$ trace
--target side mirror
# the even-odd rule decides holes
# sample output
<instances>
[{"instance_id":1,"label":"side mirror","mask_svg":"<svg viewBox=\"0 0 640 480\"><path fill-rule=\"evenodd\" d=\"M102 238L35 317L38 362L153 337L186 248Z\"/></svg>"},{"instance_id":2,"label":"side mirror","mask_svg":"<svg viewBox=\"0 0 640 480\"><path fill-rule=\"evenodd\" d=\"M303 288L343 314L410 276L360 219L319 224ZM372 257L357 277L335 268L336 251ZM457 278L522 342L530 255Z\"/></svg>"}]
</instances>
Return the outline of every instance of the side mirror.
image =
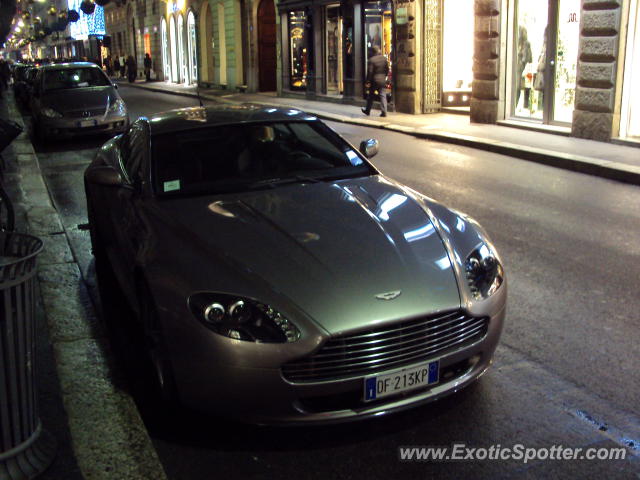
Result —
<instances>
[{"instance_id":1,"label":"side mirror","mask_svg":"<svg viewBox=\"0 0 640 480\"><path fill-rule=\"evenodd\" d=\"M114 82L112 84L113 88L117 90L118 88L118 84Z\"/></svg>"},{"instance_id":2,"label":"side mirror","mask_svg":"<svg viewBox=\"0 0 640 480\"><path fill-rule=\"evenodd\" d=\"M120 172L110 166L99 166L90 169L86 174L86 178L88 182L103 186L124 187L130 186L125 181Z\"/></svg>"},{"instance_id":3,"label":"side mirror","mask_svg":"<svg viewBox=\"0 0 640 480\"><path fill-rule=\"evenodd\" d=\"M363 140L360 144L359 150L363 154L368 158L372 158L378 153L379 149L379 144L378 140L372 138L372 139Z\"/></svg>"}]
</instances>

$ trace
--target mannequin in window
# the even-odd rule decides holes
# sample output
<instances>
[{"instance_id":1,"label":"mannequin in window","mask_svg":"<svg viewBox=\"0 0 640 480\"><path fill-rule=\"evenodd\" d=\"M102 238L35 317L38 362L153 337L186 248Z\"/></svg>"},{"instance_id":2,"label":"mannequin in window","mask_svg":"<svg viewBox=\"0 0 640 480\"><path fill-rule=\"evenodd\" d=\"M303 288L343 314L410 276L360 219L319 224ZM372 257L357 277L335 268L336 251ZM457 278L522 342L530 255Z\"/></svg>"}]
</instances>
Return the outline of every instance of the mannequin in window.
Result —
<instances>
[{"instance_id":1,"label":"mannequin in window","mask_svg":"<svg viewBox=\"0 0 640 480\"><path fill-rule=\"evenodd\" d=\"M526 28L521 25L518 30L517 70L519 81L519 86L517 94L516 105L518 104L522 89L525 92L523 109L529 109L530 89L531 85L526 80L524 73L527 64L532 63L532 55L530 42L528 40L528 36Z\"/></svg>"},{"instance_id":2,"label":"mannequin in window","mask_svg":"<svg viewBox=\"0 0 640 480\"><path fill-rule=\"evenodd\" d=\"M543 100L543 93L545 82L544 75L545 77L546 61L547 39L547 35L548 27L545 27L544 34L543 43L540 54L538 62L537 70L533 86L535 90L539 91L538 101L538 105L542 106Z\"/></svg>"}]
</instances>

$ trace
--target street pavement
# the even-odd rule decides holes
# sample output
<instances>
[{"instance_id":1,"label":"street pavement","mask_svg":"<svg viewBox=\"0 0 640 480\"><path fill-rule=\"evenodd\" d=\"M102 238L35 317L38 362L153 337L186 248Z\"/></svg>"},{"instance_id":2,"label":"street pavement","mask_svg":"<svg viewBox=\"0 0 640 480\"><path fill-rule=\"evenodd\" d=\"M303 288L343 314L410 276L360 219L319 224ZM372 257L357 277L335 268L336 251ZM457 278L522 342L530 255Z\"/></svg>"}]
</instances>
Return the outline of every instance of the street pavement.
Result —
<instances>
[{"instance_id":1,"label":"street pavement","mask_svg":"<svg viewBox=\"0 0 640 480\"><path fill-rule=\"evenodd\" d=\"M183 410L170 418L157 408L149 394L147 370L136 346L138 332L128 330L127 311L122 311L110 338L117 368L126 378L117 386L134 398L168 479L243 478L494 478L583 477L640 478L640 413L636 402L640 395L640 373L637 368L640 314L638 262L640 251L640 190L635 186L457 145L429 141L387 129L369 128L342 122L328 123L355 145L363 138L376 137L381 141L381 152L373 161L382 172L477 219L486 228L502 254L509 281L509 308L504 334L492 368L475 385L440 402L395 415L346 425L296 428L255 427L225 420L225 411L210 417ZM36 149L40 166L90 297L99 308L86 222L82 173L103 138L57 143ZM625 447L626 460L531 461L400 462L397 449L402 446L450 446L457 441L473 447L524 445L528 447ZM122 85L120 91L134 117L181 106L197 106L197 99L146 91Z\"/></svg>"}]
</instances>

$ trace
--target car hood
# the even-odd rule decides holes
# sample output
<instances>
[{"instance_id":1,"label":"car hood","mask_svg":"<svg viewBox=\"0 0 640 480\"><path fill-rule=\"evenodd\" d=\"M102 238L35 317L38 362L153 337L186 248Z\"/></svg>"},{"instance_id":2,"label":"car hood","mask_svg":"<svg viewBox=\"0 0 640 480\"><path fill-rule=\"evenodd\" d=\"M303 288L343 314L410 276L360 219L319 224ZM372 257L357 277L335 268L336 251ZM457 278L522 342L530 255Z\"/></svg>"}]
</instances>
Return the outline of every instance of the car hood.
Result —
<instances>
[{"instance_id":1,"label":"car hood","mask_svg":"<svg viewBox=\"0 0 640 480\"><path fill-rule=\"evenodd\" d=\"M106 110L111 100L117 96L114 88L110 86L98 87L58 90L46 93L43 98L42 104L47 107L52 108L60 112L83 110L92 110L102 108Z\"/></svg>"},{"instance_id":2,"label":"car hood","mask_svg":"<svg viewBox=\"0 0 640 480\"><path fill-rule=\"evenodd\" d=\"M240 276L247 272L275 291L286 296L326 330L333 334L378 323L459 308L460 299L454 272L441 239L421 204L398 185L380 176L302 185L298 184L234 195L158 201L159 217L179 228L184 245L164 246L171 250L200 246L204 252L197 265L188 265L186 271L215 271L217 262L232 259ZM228 292L252 296L251 292Z\"/></svg>"}]
</instances>

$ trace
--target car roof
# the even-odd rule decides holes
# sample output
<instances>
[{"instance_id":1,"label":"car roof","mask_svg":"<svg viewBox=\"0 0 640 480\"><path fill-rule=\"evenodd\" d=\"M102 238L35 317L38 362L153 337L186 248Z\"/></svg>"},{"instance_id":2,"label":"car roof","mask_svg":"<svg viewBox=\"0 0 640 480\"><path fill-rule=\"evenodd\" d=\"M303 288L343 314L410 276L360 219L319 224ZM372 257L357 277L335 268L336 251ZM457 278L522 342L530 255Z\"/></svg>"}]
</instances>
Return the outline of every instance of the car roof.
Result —
<instances>
[{"instance_id":1,"label":"car roof","mask_svg":"<svg viewBox=\"0 0 640 480\"><path fill-rule=\"evenodd\" d=\"M69 69L81 67L101 68L94 63L90 62L66 62L68 63L48 64L42 65L38 68L45 70L52 70Z\"/></svg>"},{"instance_id":2,"label":"car roof","mask_svg":"<svg viewBox=\"0 0 640 480\"><path fill-rule=\"evenodd\" d=\"M150 126L150 133L154 135L203 128L214 125L252 123L276 122L285 121L312 121L318 119L314 116L296 109L250 104L233 105L228 104L202 107L195 107L172 110L155 114L147 118Z\"/></svg>"}]
</instances>

